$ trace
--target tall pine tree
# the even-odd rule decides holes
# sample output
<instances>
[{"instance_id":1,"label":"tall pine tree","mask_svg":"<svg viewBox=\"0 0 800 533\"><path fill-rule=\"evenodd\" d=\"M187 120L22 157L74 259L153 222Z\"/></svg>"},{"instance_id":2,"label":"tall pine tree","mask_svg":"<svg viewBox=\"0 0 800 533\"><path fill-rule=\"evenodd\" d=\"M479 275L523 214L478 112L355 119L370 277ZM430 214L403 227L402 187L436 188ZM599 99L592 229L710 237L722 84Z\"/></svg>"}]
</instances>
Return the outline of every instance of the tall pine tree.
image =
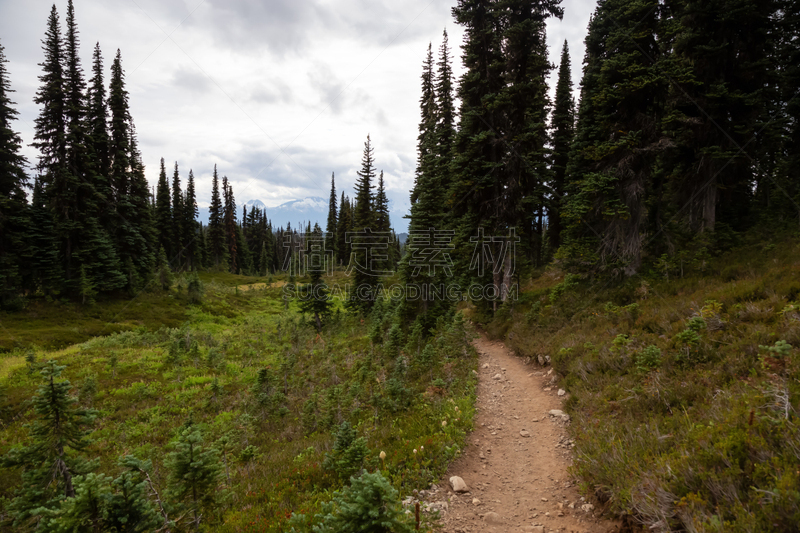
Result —
<instances>
[{"instance_id":1,"label":"tall pine tree","mask_svg":"<svg viewBox=\"0 0 800 533\"><path fill-rule=\"evenodd\" d=\"M586 58L575 146L570 158L568 198L563 213L569 227L563 255L574 265L586 265L629 276L638 272L642 263L643 241L647 220L647 199L653 188L653 169L658 156L666 146L659 131L668 80L658 71L662 65L657 37L660 25L658 3L654 0L608 0L600 4L591 22L586 40Z\"/></svg>"},{"instance_id":2,"label":"tall pine tree","mask_svg":"<svg viewBox=\"0 0 800 533\"><path fill-rule=\"evenodd\" d=\"M24 260L29 250L25 235L30 225L29 212L26 193L27 179L24 169L28 161L21 154L21 140L19 134L12 129L12 122L18 114L10 97L12 91L6 65L7 61L2 43L0 46L0 308L4 308L18 299L24 288L24 281L30 265Z\"/></svg>"},{"instance_id":3,"label":"tall pine tree","mask_svg":"<svg viewBox=\"0 0 800 533\"><path fill-rule=\"evenodd\" d=\"M110 180L113 188L115 209L114 238L118 255L127 283L128 291L137 292L147 280L155 264L155 255L154 244L156 240L150 214L149 191L137 145L135 130L129 109L129 100L125 84L121 53L118 48L111 70L108 106L111 117L110 124L110 147L111 171Z\"/></svg>"},{"instance_id":4,"label":"tall pine tree","mask_svg":"<svg viewBox=\"0 0 800 533\"><path fill-rule=\"evenodd\" d=\"M565 39L562 51L555 94L555 99L551 123L552 133L552 171L549 202L547 211L548 223L547 237L551 254L557 250L561 243L562 222L561 207L565 189L566 173L569 154L574 137L575 119L575 106L572 92L571 67L567 41Z\"/></svg>"},{"instance_id":5,"label":"tall pine tree","mask_svg":"<svg viewBox=\"0 0 800 533\"><path fill-rule=\"evenodd\" d=\"M184 248L185 231L184 226L186 218L184 214L184 198L182 193L178 168L178 163L175 161L172 183L172 245L173 256L172 261L176 268L182 270L186 268L186 256Z\"/></svg>"},{"instance_id":6,"label":"tall pine tree","mask_svg":"<svg viewBox=\"0 0 800 533\"><path fill-rule=\"evenodd\" d=\"M163 248L169 260L174 257L172 244L173 242L173 220L169 184L167 178L164 158L162 157L160 161L160 171L156 191L155 212L155 227L157 234L159 247Z\"/></svg>"},{"instance_id":7,"label":"tall pine tree","mask_svg":"<svg viewBox=\"0 0 800 533\"><path fill-rule=\"evenodd\" d=\"M199 226L197 222L198 209L197 205L193 171L190 169L187 180L186 193L183 208L183 241L185 244L186 268L193 271L201 266L201 258L199 253L200 247L200 241Z\"/></svg>"},{"instance_id":8,"label":"tall pine tree","mask_svg":"<svg viewBox=\"0 0 800 533\"><path fill-rule=\"evenodd\" d=\"M336 255L336 247L337 219L338 215L337 210L337 199L335 185L335 176L332 172L331 183L331 190L329 200L329 209L326 227L326 249L332 253L335 258Z\"/></svg>"},{"instance_id":9,"label":"tall pine tree","mask_svg":"<svg viewBox=\"0 0 800 533\"><path fill-rule=\"evenodd\" d=\"M371 255L373 251L372 245L374 238L367 235L375 230L375 214L373 209L374 201L372 190L374 186L372 182L376 175L374 161L374 151L369 134L364 145L361 170L357 171L355 206L352 211L353 221L353 233L351 243L353 262L351 266L353 274L353 291L349 296L349 306L362 312L368 312L372 307L375 300L375 289L378 281Z\"/></svg>"}]
</instances>

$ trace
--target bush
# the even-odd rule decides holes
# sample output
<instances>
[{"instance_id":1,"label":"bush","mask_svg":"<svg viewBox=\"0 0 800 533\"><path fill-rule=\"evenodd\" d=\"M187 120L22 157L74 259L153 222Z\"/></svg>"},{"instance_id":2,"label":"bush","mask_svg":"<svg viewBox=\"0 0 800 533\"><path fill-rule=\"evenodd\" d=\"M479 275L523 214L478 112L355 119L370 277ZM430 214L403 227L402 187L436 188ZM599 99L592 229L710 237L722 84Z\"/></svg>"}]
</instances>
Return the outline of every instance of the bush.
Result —
<instances>
[{"instance_id":1,"label":"bush","mask_svg":"<svg viewBox=\"0 0 800 533\"><path fill-rule=\"evenodd\" d=\"M323 464L323 468L333 471L341 478L346 479L362 470L364 464L364 460L367 456L369 452L366 441L363 437L356 438L356 433L349 422L345 421L340 426L335 436L334 447L330 454L326 454Z\"/></svg>"},{"instance_id":2,"label":"bush","mask_svg":"<svg viewBox=\"0 0 800 533\"><path fill-rule=\"evenodd\" d=\"M659 367L661 363L662 352L656 345L650 345L643 350L636 358L636 363L637 369L643 372L647 372Z\"/></svg>"},{"instance_id":3,"label":"bush","mask_svg":"<svg viewBox=\"0 0 800 533\"><path fill-rule=\"evenodd\" d=\"M415 530L403 513L398 493L379 471L373 473L363 473L360 477L352 479L351 486L335 494L333 502L323 504L323 513L316 516L314 520L319 522L313 529L314 533L411 533ZM301 523L303 517L299 514L297 524Z\"/></svg>"},{"instance_id":4,"label":"bush","mask_svg":"<svg viewBox=\"0 0 800 533\"><path fill-rule=\"evenodd\" d=\"M189 299L192 304L200 304L202 300L204 289L203 285L199 278L197 271L193 271L190 278L188 285L187 292Z\"/></svg>"}]
</instances>

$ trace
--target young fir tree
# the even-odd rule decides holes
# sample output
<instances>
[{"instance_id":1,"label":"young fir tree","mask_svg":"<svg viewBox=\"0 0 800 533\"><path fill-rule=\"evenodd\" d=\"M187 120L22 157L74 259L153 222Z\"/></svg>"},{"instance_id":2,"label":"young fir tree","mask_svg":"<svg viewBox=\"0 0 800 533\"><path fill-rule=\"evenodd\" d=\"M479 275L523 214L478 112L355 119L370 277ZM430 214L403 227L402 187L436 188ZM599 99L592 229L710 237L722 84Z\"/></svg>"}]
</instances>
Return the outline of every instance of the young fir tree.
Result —
<instances>
[{"instance_id":1,"label":"young fir tree","mask_svg":"<svg viewBox=\"0 0 800 533\"><path fill-rule=\"evenodd\" d=\"M0 44L0 309L16 300L23 291L30 266L25 260L28 253L28 240L25 236L31 223L25 188L27 184L27 178L24 171L27 161L21 153L21 140L19 134L12 129L12 122L18 114L10 98L11 88L6 65L7 61L2 44Z\"/></svg>"},{"instance_id":2,"label":"young fir tree","mask_svg":"<svg viewBox=\"0 0 800 533\"><path fill-rule=\"evenodd\" d=\"M173 252L172 260L177 269L182 270L186 268L186 256L184 248L185 244L184 238L185 234L184 223L185 225L184 204L184 199L181 187L177 161L175 161L172 183L172 242L171 244Z\"/></svg>"},{"instance_id":3,"label":"young fir tree","mask_svg":"<svg viewBox=\"0 0 800 533\"><path fill-rule=\"evenodd\" d=\"M110 531L130 533L142 533L155 530L163 523L149 500L147 483L138 472L127 470L114 480L102 474L91 474L75 477L75 497L67 499L58 510L47 514L40 525L41 530L59 532L97 532Z\"/></svg>"},{"instance_id":4,"label":"young fir tree","mask_svg":"<svg viewBox=\"0 0 800 533\"><path fill-rule=\"evenodd\" d=\"M200 237L198 233L199 226L197 220L198 211L193 173L191 168L187 179L186 193L183 205L183 220L182 227L186 261L186 269L193 270L199 267L201 263L201 258L199 253Z\"/></svg>"},{"instance_id":5,"label":"young fir tree","mask_svg":"<svg viewBox=\"0 0 800 533\"><path fill-rule=\"evenodd\" d=\"M42 531L79 531L94 532L109 531L107 503L112 494L109 477L102 474L89 473L85 476L78 476L74 478L75 496L65 500L59 508L43 514L42 519L37 528Z\"/></svg>"},{"instance_id":6,"label":"young fir tree","mask_svg":"<svg viewBox=\"0 0 800 533\"><path fill-rule=\"evenodd\" d=\"M170 494L175 501L180 502L189 513L192 530L199 531L203 518L207 516L212 516L217 504L218 490L221 479L221 464L219 458L219 453L216 448L203 445L203 438L199 430L191 426L182 430L174 445L175 451L169 455L170 473Z\"/></svg>"},{"instance_id":7,"label":"young fir tree","mask_svg":"<svg viewBox=\"0 0 800 533\"><path fill-rule=\"evenodd\" d=\"M95 416L95 412L77 407L77 399L69 394L71 386L69 381L60 379L64 366L60 366L54 361L48 361L41 371L43 380L32 400L32 404L36 418L30 428L26 445L14 448L2 459L3 466L20 469L22 482L7 508L12 517L14 528L26 529L42 515L54 509L66 498L74 498L76 494L73 478L86 473L94 466L79 455L88 445L88 429Z\"/></svg>"},{"instance_id":8,"label":"young fir tree","mask_svg":"<svg viewBox=\"0 0 800 533\"><path fill-rule=\"evenodd\" d=\"M163 290L168 292L174 282L174 277L170 266L168 257L163 246L161 246L159 252L156 265L156 278L162 290Z\"/></svg>"},{"instance_id":9,"label":"young fir tree","mask_svg":"<svg viewBox=\"0 0 800 533\"><path fill-rule=\"evenodd\" d=\"M155 216L155 227L158 237L157 241L159 246L163 249L169 259L174 257L172 244L173 242L173 221L170 192L165 166L164 158L160 159L160 171L156 191L156 197L154 214Z\"/></svg>"},{"instance_id":10,"label":"young fir tree","mask_svg":"<svg viewBox=\"0 0 800 533\"><path fill-rule=\"evenodd\" d=\"M569 153L574 136L575 118L575 105L572 93L571 67L567 40L563 46L559 68L551 125L552 131L552 178L550 197L547 210L548 224L547 238L551 255L557 250L561 243L562 222L561 217L561 205L565 190L566 171L569 158Z\"/></svg>"},{"instance_id":11,"label":"young fir tree","mask_svg":"<svg viewBox=\"0 0 800 533\"><path fill-rule=\"evenodd\" d=\"M310 279L309 283L299 288L299 292L301 296L299 306L302 313L308 313L313 315L317 331L320 332L322 327L322 319L328 316L331 311L332 303L327 286L322 278L322 275L326 268L324 264L318 265L309 265L307 269ZM322 230L316 223L313 232L317 239L322 239Z\"/></svg>"},{"instance_id":12,"label":"young fir tree","mask_svg":"<svg viewBox=\"0 0 800 533\"><path fill-rule=\"evenodd\" d=\"M368 312L374 303L377 280L372 263L370 246L371 242L364 232L375 232L375 218L372 180L376 177L373 150L369 134L364 146L361 170L357 172L355 207L353 209L353 232L361 235L354 235L351 242L353 261L353 291L349 298L348 304L351 308L364 312Z\"/></svg>"},{"instance_id":13,"label":"young fir tree","mask_svg":"<svg viewBox=\"0 0 800 533\"><path fill-rule=\"evenodd\" d=\"M225 239L225 244L230 272L235 274L238 273L241 267L239 253L237 234L237 226L235 201L232 186L229 184L227 176L223 176L223 224Z\"/></svg>"},{"instance_id":14,"label":"young fir tree","mask_svg":"<svg viewBox=\"0 0 800 533\"><path fill-rule=\"evenodd\" d=\"M337 199L335 185L335 176L332 172L331 183L331 190L329 200L329 209L326 227L325 241L326 243L326 249L336 257L337 216Z\"/></svg>"},{"instance_id":15,"label":"young fir tree","mask_svg":"<svg viewBox=\"0 0 800 533\"><path fill-rule=\"evenodd\" d=\"M223 270L227 268L227 250L225 238L225 234L223 206L220 194L216 165L215 164L212 182L212 193L207 234L207 243L210 262L215 268Z\"/></svg>"}]
</instances>

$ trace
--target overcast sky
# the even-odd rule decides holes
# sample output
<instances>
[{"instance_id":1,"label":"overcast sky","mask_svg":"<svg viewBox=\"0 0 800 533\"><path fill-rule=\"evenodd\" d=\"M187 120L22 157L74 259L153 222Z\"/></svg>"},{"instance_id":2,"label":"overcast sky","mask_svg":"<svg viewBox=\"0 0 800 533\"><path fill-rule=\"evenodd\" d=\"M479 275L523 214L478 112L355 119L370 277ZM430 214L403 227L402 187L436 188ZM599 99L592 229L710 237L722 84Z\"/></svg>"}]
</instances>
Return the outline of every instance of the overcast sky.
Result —
<instances>
[{"instance_id":1,"label":"overcast sky","mask_svg":"<svg viewBox=\"0 0 800 533\"><path fill-rule=\"evenodd\" d=\"M409 189L413 186L421 66L429 41L438 49L445 27L450 35L456 76L461 74L461 28L452 20L451 11L457 0L123 0L75 1L84 70L90 78L93 44L101 43L107 75L117 48L121 49L132 111L150 184L156 183L161 156L170 168L177 160L184 183L190 167L194 170L200 205L209 203L213 165L231 180L238 203L258 198L271 207L292 199L329 195L331 171L336 173L337 189L351 196L367 133L371 135L378 170L384 170L395 228L405 231ZM39 110L33 102L43 57L41 42L52 2L36 0L0 0L0 40L5 48L14 100L21 115L14 128L22 134L27 158L35 163L37 152L27 145L33 140L33 124ZM563 40L569 40L575 87L577 93L587 24L596 3L592 0L564 0L565 19L548 24L551 62L558 64ZM67 0L55 2L64 26Z\"/></svg>"}]
</instances>

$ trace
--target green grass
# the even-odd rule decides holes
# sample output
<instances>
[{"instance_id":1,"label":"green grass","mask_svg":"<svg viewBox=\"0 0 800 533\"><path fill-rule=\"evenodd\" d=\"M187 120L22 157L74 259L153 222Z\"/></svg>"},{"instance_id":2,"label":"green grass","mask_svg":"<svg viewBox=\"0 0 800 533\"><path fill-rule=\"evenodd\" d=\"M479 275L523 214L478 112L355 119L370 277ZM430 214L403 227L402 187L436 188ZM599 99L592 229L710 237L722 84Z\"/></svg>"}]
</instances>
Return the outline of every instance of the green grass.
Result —
<instances>
[{"instance_id":1,"label":"green grass","mask_svg":"<svg viewBox=\"0 0 800 533\"><path fill-rule=\"evenodd\" d=\"M379 467L403 496L436 480L463 445L474 415L477 357L460 325L444 321L437 331L433 350L427 350L424 363L419 360L425 343L403 338L400 350L377 331L388 331L393 319L391 307L367 320L348 315L337 301L337 311L319 336L307 317L300 316L294 303L285 308L280 287L269 287L243 291L236 287L267 280L204 272L205 295L201 305L190 305L177 287L168 293L145 293L130 301L108 301L89 306L35 302L17 315L4 315L4 328L20 347L0 358L0 387L5 395L0 430L0 455L25 439L33 414L28 401L40 382L35 365L49 359L58 359L82 404L99 410L87 456L100 459L99 472L116 475L118 457L129 454L154 461L153 481L162 489L167 486L168 468L165 458L180 427L191 419L213 444L226 435L230 443L226 452L231 482L232 499L222 507L222 519L207 525L214 531L284 531L288 516L298 511L310 517L347 481L322 466L325 454L331 450L335 427L348 420L367 441L369 450L363 466L372 471ZM259 369L269 368L275 402L260 406L253 391ZM17 470L4 470L0 499L12 497L19 479ZM61 316L63 322L49 324L55 338L50 349L36 332ZM92 379L98 384L94 396L83 394L83 385ZM216 379L223 390L216 398L210 388ZM24 358L30 349L36 358L32 369ZM107 322L119 326L111 332L101 330ZM388 454L384 465L377 458L381 450ZM90 337L94 326L105 335ZM37 313L38 327L27 319Z\"/></svg>"},{"instance_id":2,"label":"green grass","mask_svg":"<svg viewBox=\"0 0 800 533\"><path fill-rule=\"evenodd\" d=\"M530 281L513 309L505 309L486 325L495 336L503 338L521 356L550 355L570 398L565 406L574 418L571 429L577 441L574 471L583 481L585 490L608 502L613 511L656 530L721 531L796 531L800 518L800 319L796 304L800 299L800 246L795 236L767 245L753 241L712 260L702 268L686 268L684 279L656 271L626 282L584 281L565 289L564 274L552 269ZM793 347L784 358L766 350L782 339Z\"/></svg>"}]
</instances>

